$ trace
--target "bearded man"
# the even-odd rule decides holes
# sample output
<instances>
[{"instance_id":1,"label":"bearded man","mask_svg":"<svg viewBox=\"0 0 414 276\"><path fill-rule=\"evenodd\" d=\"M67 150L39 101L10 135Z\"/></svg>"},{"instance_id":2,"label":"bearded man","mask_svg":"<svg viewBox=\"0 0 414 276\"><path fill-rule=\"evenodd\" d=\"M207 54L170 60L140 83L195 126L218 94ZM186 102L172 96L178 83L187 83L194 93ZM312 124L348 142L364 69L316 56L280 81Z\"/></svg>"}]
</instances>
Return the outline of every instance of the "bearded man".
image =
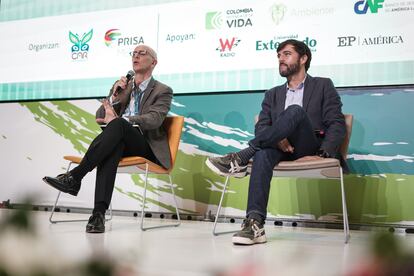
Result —
<instances>
[{"instance_id":1,"label":"bearded man","mask_svg":"<svg viewBox=\"0 0 414 276\"><path fill-rule=\"evenodd\" d=\"M307 74L311 60L311 52L309 48L304 42L291 39L283 42L277 47L277 55L279 62L279 74L287 79L286 83L266 91L258 121L255 126L255 137L249 141L249 147L236 153L231 153L221 157L208 158L206 162L207 166L219 175L241 177L246 175L248 162L253 157L253 162L249 184L248 199L246 217L242 225L242 230L233 235L232 240L234 244L253 244L266 242L264 223L266 218L271 179L273 174L273 169L280 161L304 158L308 160L334 157L339 159L343 168L347 170L346 164L339 152L339 148L343 141L346 133L345 119L341 109L342 105L341 100L331 80L327 78L313 77Z\"/></svg>"}]
</instances>

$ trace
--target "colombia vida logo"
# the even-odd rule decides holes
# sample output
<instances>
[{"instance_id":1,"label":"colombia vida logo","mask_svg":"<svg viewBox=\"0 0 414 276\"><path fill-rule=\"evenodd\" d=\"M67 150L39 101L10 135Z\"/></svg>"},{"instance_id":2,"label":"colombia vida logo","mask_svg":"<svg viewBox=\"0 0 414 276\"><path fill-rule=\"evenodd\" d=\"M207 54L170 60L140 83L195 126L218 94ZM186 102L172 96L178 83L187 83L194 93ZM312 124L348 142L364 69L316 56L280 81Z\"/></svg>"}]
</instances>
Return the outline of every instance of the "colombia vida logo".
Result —
<instances>
[{"instance_id":1,"label":"colombia vida logo","mask_svg":"<svg viewBox=\"0 0 414 276\"><path fill-rule=\"evenodd\" d=\"M77 61L84 61L88 59L89 46L88 42L92 39L93 33L93 29L92 29L87 33L85 33L81 36L76 33L71 33L73 32L69 31L69 39L71 43L73 43L72 47L71 48L71 56L72 60Z\"/></svg>"},{"instance_id":2,"label":"colombia vida logo","mask_svg":"<svg viewBox=\"0 0 414 276\"><path fill-rule=\"evenodd\" d=\"M253 8L245 8L241 9L230 9L223 12L218 11L210 12L205 13L205 30L216 30L226 28L232 29L237 28L252 27L253 25L252 21L253 13Z\"/></svg>"},{"instance_id":3,"label":"colombia vida logo","mask_svg":"<svg viewBox=\"0 0 414 276\"><path fill-rule=\"evenodd\" d=\"M208 30L212 30L219 29L222 27L223 23L222 13L220 12L208 12L207 14L206 12L205 23L205 28Z\"/></svg>"},{"instance_id":4,"label":"colombia vida logo","mask_svg":"<svg viewBox=\"0 0 414 276\"><path fill-rule=\"evenodd\" d=\"M237 54L234 52L234 48L238 46L241 40L235 37L234 37L230 39L226 38L227 39L220 38L219 41L219 47L216 48L216 51L219 51L220 55L220 57L233 57Z\"/></svg>"}]
</instances>

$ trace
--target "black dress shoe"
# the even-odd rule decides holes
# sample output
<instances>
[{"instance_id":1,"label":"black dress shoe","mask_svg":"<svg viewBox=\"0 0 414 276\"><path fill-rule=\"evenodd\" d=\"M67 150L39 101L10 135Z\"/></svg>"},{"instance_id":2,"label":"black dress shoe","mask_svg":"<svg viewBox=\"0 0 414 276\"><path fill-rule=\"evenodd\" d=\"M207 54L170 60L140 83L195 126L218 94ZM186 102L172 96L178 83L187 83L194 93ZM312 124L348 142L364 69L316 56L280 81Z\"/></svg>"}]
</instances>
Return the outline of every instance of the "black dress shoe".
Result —
<instances>
[{"instance_id":1,"label":"black dress shoe","mask_svg":"<svg viewBox=\"0 0 414 276\"><path fill-rule=\"evenodd\" d=\"M49 185L57 189L62 192L71 194L72 195L77 196L78 193L80 189L81 182L74 179L72 175L71 175L69 171L68 173L61 174L56 177L49 177L47 176L43 178L43 181Z\"/></svg>"},{"instance_id":2,"label":"black dress shoe","mask_svg":"<svg viewBox=\"0 0 414 276\"><path fill-rule=\"evenodd\" d=\"M105 231L105 219L104 214L103 214L99 212L95 212L97 213L93 213L91 217L89 219L88 223L86 227L86 232L89 233L104 233Z\"/></svg>"}]
</instances>

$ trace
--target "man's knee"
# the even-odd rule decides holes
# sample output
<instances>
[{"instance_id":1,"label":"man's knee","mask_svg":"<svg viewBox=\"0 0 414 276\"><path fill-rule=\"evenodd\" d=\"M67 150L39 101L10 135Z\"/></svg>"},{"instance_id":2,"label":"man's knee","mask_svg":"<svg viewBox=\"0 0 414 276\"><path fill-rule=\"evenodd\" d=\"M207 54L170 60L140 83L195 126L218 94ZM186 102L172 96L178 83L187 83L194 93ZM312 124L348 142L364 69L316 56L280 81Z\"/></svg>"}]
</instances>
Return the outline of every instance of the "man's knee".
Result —
<instances>
[{"instance_id":1,"label":"man's knee","mask_svg":"<svg viewBox=\"0 0 414 276\"><path fill-rule=\"evenodd\" d=\"M300 105L294 104L295 105L291 105L284 111L293 116L302 116L306 113L302 107Z\"/></svg>"},{"instance_id":2,"label":"man's knee","mask_svg":"<svg viewBox=\"0 0 414 276\"><path fill-rule=\"evenodd\" d=\"M289 120L297 122L301 122L303 120L307 117L307 114L304 109L300 106L295 104L288 107L284 112L284 118L285 120Z\"/></svg>"},{"instance_id":3,"label":"man's knee","mask_svg":"<svg viewBox=\"0 0 414 276\"><path fill-rule=\"evenodd\" d=\"M109 126L114 127L120 127L124 125L124 124L128 124L128 122L122 118L119 117L114 119L108 124L108 128Z\"/></svg>"}]
</instances>

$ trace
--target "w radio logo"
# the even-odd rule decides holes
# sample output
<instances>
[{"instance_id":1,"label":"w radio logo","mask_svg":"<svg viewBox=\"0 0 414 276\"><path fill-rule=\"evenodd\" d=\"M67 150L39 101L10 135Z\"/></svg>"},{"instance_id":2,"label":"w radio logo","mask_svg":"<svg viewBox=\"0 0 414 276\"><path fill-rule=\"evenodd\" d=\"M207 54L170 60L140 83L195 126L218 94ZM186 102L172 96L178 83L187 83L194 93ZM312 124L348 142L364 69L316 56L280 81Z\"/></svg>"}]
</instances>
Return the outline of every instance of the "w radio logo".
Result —
<instances>
[{"instance_id":1,"label":"w radio logo","mask_svg":"<svg viewBox=\"0 0 414 276\"><path fill-rule=\"evenodd\" d=\"M234 57L235 55L235 53L233 51L234 48L239 45L239 44L241 40L235 37L234 37L230 39L227 38L225 39L220 38L219 41L220 44L218 48L216 48L216 51L219 51L221 57Z\"/></svg>"},{"instance_id":2,"label":"w radio logo","mask_svg":"<svg viewBox=\"0 0 414 276\"><path fill-rule=\"evenodd\" d=\"M236 38L237 37L234 37L230 40L226 38L224 41L222 38L219 39L220 45L216 50L221 52L225 52L227 48L227 51L232 51L233 47L237 47L241 40Z\"/></svg>"}]
</instances>

